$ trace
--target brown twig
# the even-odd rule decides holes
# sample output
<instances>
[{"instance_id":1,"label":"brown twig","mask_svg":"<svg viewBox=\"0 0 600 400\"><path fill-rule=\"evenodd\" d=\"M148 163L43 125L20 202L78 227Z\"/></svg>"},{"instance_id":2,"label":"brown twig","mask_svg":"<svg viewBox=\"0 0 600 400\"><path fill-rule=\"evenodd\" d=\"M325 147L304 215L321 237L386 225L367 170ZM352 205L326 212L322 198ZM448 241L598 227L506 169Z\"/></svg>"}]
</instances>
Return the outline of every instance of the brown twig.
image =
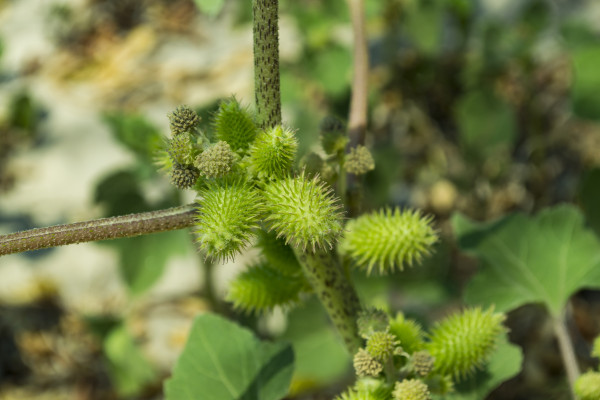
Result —
<instances>
[{"instance_id":1,"label":"brown twig","mask_svg":"<svg viewBox=\"0 0 600 400\"><path fill-rule=\"evenodd\" d=\"M368 74L369 64L366 35L364 9L364 0L347 0L351 16L353 31L354 42L353 47L353 72L352 93L349 116L348 129L350 147L355 147L360 144L364 144L367 121Z\"/></svg>"},{"instance_id":2,"label":"brown twig","mask_svg":"<svg viewBox=\"0 0 600 400\"><path fill-rule=\"evenodd\" d=\"M43 228L38 228L0 236L0 256L15 253L71 244L93 241L137 236L139 235L180 229L189 227L193 225L196 212L191 204L157 211L133 214L70 224L59 225Z\"/></svg>"}]
</instances>

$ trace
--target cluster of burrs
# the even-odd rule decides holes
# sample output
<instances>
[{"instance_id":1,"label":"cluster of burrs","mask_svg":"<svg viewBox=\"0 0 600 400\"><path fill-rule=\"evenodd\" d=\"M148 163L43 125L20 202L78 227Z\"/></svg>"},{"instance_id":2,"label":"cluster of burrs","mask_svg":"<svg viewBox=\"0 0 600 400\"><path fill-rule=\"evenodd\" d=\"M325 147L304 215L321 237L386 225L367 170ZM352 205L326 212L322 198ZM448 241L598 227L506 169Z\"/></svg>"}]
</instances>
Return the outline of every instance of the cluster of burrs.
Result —
<instances>
[{"instance_id":1,"label":"cluster of burrs","mask_svg":"<svg viewBox=\"0 0 600 400\"><path fill-rule=\"evenodd\" d=\"M491 310L483 311L477 307L452 316L435 325L430 333L426 334L420 324L400 313L394 318L389 318L387 314L381 310L369 309L362 311L357 322L360 333L366 343L354 356L353 363L358 380L354 386L339 396L336 400L357 400L366 398L376 400L432 400L432 393L443 395L453 391L455 382L471 375L475 370L484 368L495 348L499 335L505 331L502 325L505 316Z\"/></svg>"}]
</instances>

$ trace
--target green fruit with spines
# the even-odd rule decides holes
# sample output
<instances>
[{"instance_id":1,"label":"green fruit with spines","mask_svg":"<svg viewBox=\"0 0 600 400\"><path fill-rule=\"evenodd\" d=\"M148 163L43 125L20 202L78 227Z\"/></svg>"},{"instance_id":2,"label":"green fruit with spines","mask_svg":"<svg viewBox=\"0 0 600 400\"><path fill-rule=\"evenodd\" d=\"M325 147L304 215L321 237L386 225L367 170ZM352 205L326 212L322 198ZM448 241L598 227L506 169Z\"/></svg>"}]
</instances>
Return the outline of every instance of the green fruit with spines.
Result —
<instances>
[{"instance_id":1,"label":"green fruit with spines","mask_svg":"<svg viewBox=\"0 0 600 400\"><path fill-rule=\"evenodd\" d=\"M202 175L208 178L218 178L227 175L233 167L236 160L236 154L231 149L228 143L224 141L220 141L209 147L196 157L194 164L198 169Z\"/></svg>"},{"instance_id":2,"label":"green fruit with spines","mask_svg":"<svg viewBox=\"0 0 600 400\"><path fill-rule=\"evenodd\" d=\"M345 163L343 168L348 172L357 175L365 174L375 168L375 163L373 158L371 154L365 146L359 145L358 146L350 149L350 153L346 155Z\"/></svg>"},{"instance_id":3,"label":"green fruit with spines","mask_svg":"<svg viewBox=\"0 0 600 400\"><path fill-rule=\"evenodd\" d=\"M192 133L195 127L199 125L200 121L200 118L196 112L186 105L182 105L177 107L174 111L168 114L169 122L170 120L170 127L171 131L174 136L184 133L188 132Z\"/></svg>"},{"instance_id":4,"label":"green fruit with spines","mask_svg":"<svg viewBox=\"0 0 600 400\"><path fill-rule=\"evenodd\" d=\"M263 191L267 215L265 220L271 230L275 231L278 237L284 238L287 243L302 250L311 249L314 253L317 248L323 249L332 248L343 228L343 215L341 211L341 204L328 187L316 177L308 179L303 172L295 177L289 177L265 184Z\"/></svg>"},{"instance_id":5,"label":"green fruit with spines","mask_svg":"<svg viewBox=\"0 0 600 400\"><path fill-rule=\"evenodd\" d=\"M256 244L262 256L270 266L287 275L297 275L302 274L302 270L292 249L287 245L283 239L277 237L275 233L262 229L257 232L258 239Z\"/></svg>"},{"instance_id":6,"label":"green fruit with spines","mask_svg":"<svg viewBox=\"0 0 600 400\"><path fill-rule=\"evenodd\" d=\"M361 377L370 376L375 377L379 375L383 370L383 365L372 356L366 349L360 348L354 356L353 361L353 365L357 376Z\"/></svg>"},{"instance_id":7,"label":"green fruit with spines","mask_svg":"<svg viewBox=\"0 0 600 400\"><path fill-rule=\"evenodd\" d=\"M429 335L430 340L425 347L434 358L434 371L444 375L451 375L459 380L470 375L477 369L483 368L488 361L496 347L499 336L507 331L502 324L505 319L505 315L501 313L494 313L493 308L484 311L480 308L471 308L450 316L435 325Z\"/></svg>"},{"instance_id":8,"label":"green fruit with spines","mask_svg":"<svg viewBox=\"0 0 600 400\"><path fill-rule=\"evenodd\" d=\"M336 397L335 400L390 400L392 390L391 386L380 379L369 377L364 377L357 380L353 387Z\"/></svg>"},{"instance_id":9,"label":"green fruit with spines","mask_svg":"<svg viewBox=\"0 0 600 400\"><path fill-rule=\"evenodd\" d=\"M249 149L250 161L250 165L253 171L260 178L265 178L274 179L281 178L289 174L290 170L295 158L298 146L298 142L293 131L285 127L280 126L276 126L267 129L259 133Z\"/></svg>"},{"instance_id":10,"label":"green fruit with spines","mask_svg":"<svg viewBox=\"0 0 600 400\"><path fill-rule=\"evenodd\" d=\"M392 393L394 400L431 400L431 394L427 385L423 381L416 379L405 379L400 382L396 382L394 389Z\"/></svg>"},{"instance_id":11,"label":"green fruit with spines","mask_svg":"<svg viewBox=\"0 0 600 400\"><path fill-rule=\"evenodd\" d=\"M405 210L387 208L378 212L368 213L348 222L345 234L340 244L340 251L350 257L358 267L365 269L369 274L376 268L382 275L397 269L402 270L405 265L411 266L420 263L425 256L431 253L433 246L438 239L437 232L431 225L432 217L423 216L419 210Z\"/></svg>"},{"instance_id":12,"label":"green fruit with spines","mask_svg":"<svg viewBox=\"0 0 600 400\"><path fill-rule=\"evenodd\" d=\"M170 175L171 181L177 188L182 189L189 189L193 187L198 179L200 175L198 170L194 167L190 165L186 165L174 164Z\"/></svg>"},{"instance_id":13,"label":"green fruit with spines","mask_svg":"<svg viewBox=\"0 0 600 400\"><path fill-rule=\"evenodd\" d=\"M577 377L579 378L575 381L574 390L575 394L577 395L579 400L596 400L600 399L600 372L593 371L589 371Z\"/></svg>"},{"instance_id":14,"label":"green fruit with spines","mask_svg":"<svg viewBox=\"0 0 600 400\"><path fill-rule=\"evenodd\" d=\"M423 329L419 323L411 319L407 319L402 313L398 313L395 318L390 319L389 324L390 333L394 335L401 344L402 348L408 353L412 353L423 349L425 343L424 339L425 335Z\"/></svg>"},{"instance_id":15,"label":"green fruit with spines","mask_svg":"<svg viewBox=\"0 0 600 400\"><path fill-rule=\"evenodd\" d=\"M230 285L227 300L233 303L235 309L243 311L247 313L260 313L269 311L278 306L286 308L296 304L299 300L300 295L306 286L304 281L281 273L281 272L266 265L261 263L250 267L235 278Z\"/></svg>"},{"instance_id":16,"label":"green fruit with spines","mask_svg":"<svg viewBox=\"0 0 600 400\"><path fill-rule=\"evenodd\" d=\"M261 217L262 209L262 199L258 190L249 183L241 179L222 179L208 182L199 192L198 215L194 229L199 247L208 257L221 261L231 259L248 245L255 236L254 232L258 227L258 223Z\"/></svg>"},{"instance_id":17,"label":"green fruit with spines","mask_svg":"<svg viewBox=\"0 0 600 400\"><path fill-rule=\"evenodd\" d=\"M228 143L233 151L239 151L243 152L247 150L256 137L258 132L258 128L253 117L247 109L243 108L235 98L231 98L221 102L219 108L214 117L213 124L214 132L216 139L224 141Z\"/></svg>"}]
</instances>

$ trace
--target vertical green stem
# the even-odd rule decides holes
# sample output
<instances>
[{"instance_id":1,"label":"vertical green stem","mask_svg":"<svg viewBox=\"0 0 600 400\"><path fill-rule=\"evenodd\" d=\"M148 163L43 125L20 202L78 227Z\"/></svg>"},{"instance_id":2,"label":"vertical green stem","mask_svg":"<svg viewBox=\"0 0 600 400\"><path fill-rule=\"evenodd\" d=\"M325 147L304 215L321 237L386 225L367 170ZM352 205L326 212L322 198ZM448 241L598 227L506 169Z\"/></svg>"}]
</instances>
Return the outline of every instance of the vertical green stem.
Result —
<instances>
[{"instance_id":1,"label":"vertical green stem","mask_svg":"<svg viewBox=\"0 0 600 400\"><path fill-rule=\"evenodd\" d=\"M360 303L353 287L344 274L334 253L330 251L320 250L313 252L309 250L294 249L296 255L306 276L318 297L345 343L350 354L356 353L362 343L358 331L356 323L357 314L360 309Z\"/></svg>"},{"instance_id":2,"label":"vertical green stem","mask_svg":"<svg viewBox=\"0 0 600 400\"><path fill-rule=\"evenodd\" d=\"M559 348L566 372L570 388L574 399L576 398L574 391L574 384L580 374L580 370L578 365L570 335L564 321L564 316L560 316L558 317L552 316L552 321L555 334L558 342Z\"/></svg>"},{"instance_id":3,"label":"vertical green stem","mask_svg":"<svg viewBox=\"0 0 600 400\"><path fill-rule=\"evenodd\" d=\"M280 125L282 121L281 112L280 85L278 38L278 0L253 0L253 30L254 52L255 96L255 101L260 127L265 128Z\"/></svg>"}]
</instances>

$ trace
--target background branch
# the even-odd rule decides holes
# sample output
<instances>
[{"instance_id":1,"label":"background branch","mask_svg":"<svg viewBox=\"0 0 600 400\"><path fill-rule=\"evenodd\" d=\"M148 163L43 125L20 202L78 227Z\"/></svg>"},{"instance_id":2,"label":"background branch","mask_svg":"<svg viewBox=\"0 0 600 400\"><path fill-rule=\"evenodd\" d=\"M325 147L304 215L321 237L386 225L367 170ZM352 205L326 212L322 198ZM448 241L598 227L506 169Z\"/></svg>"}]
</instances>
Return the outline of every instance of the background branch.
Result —
<instances>
[{"instance_id":1,"label":"background branch","mask_svg":"<svg viewBox=\"0 0 600 400\"><path fill-rule=\"evenodd\" d=\"M155 211L100 219L95 220L28 230L0 236L0 256L15 253L71 244L93 241L138 236L144 234L155 233L186 228L193 225L196 212L192 204L188 205Z\"/></svg>"}]
</instances>

